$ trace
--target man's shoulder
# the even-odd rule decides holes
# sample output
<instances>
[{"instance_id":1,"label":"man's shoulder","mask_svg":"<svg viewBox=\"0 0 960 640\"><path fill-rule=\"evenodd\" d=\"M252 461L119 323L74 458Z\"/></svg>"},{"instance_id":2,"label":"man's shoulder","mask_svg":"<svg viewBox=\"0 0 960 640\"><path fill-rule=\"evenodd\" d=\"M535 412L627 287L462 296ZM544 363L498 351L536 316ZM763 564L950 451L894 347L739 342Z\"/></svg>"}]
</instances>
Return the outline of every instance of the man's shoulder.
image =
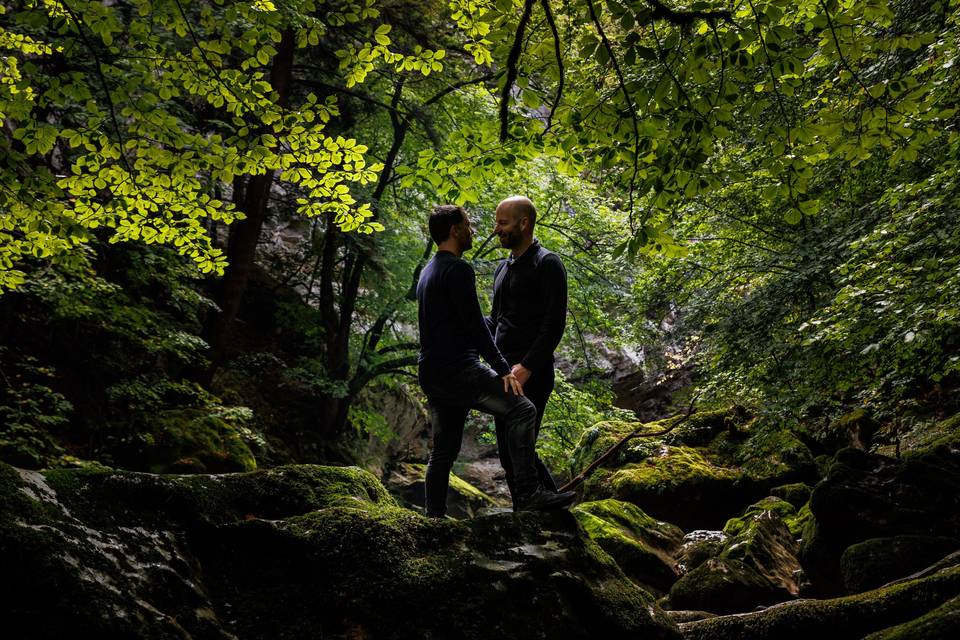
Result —
<instances>
[{"instance_id":1,"label":"man's shoulder","mask_svg":"<svg viewBox=\"0 0 960 640\"><path fill-rule=\"evenodd\" d=\"M563 263L559 255L547 249L542 245L538 245L536 254L533 261L536 267L559 268L564 269Z\"/></svg>"},{"instance_id":2,"label":"man's shoulder","mask_svg":"<svg viewBox=\"0 0 960 640\"><path fill-rule=\"evenodd\" d=\"M445 273L449 274L456 278L466 277L471 278L475 277L475 273L473 268L470 263L460 257L452 256L445 262L444 267Z\"/></svg>"}]
</instances>

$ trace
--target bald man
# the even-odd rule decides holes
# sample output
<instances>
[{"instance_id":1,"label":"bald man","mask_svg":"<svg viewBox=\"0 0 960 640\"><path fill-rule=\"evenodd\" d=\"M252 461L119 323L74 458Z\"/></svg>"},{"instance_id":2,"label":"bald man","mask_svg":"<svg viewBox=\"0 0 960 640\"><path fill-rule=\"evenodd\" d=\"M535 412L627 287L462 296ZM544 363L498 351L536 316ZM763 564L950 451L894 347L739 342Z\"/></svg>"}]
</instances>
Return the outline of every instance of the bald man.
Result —
<instances>
[{"instance_id":1,"label":"bald man","mask_svg":"<svg viewBox=\"0 0 960 640\"><path fill-rule=\"evenodd\" d=\"M538 434L548 400L554 386L554 352L562 338L565 327L567 303L567 279L564 267L559 257L541 246L534 236L537 213L532 201L522 195L504 199L496 208L494 233L498 236L501 246L510 250L508 257L498 265L494 278L492 311L487 321L498 348L512 366L512 372L523 385L525 394L537 409L536 433ZM498 449L512 495L516 498L513 466L507 447L500 445ZM537 466L540 483L546 490L556 490L556 484L546 466L537 458ZM504 442L506 425L502 420L496 420L498 442Z\"/></svg>"}]
</instances>

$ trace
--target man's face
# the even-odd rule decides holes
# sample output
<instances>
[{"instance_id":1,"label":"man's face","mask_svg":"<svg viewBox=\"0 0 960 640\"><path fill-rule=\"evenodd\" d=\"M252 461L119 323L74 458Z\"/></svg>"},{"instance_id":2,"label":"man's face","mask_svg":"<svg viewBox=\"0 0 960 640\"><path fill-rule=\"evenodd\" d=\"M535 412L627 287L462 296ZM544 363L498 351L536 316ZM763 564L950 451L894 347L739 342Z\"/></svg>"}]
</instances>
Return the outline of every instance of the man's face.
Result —
<instances>
[{"instance_id":1,"label":"man's face","mask_svg":"<svg viewBox=\"0 0 960 640\"><path fill-rule=\"evenodd\" d=\"M496 210L495 217L495 224L494 233L498 236L500 243L503 248L512 249L521 245L523 237L522 221L526 218L518 216L508 208L501 206Z\"/></svg>"},{"instance_id":2,"label":"man's face","mask_svg":"<svg viewBox=\"0 0 960 640\"><path fill-rule=\"evenodd\" d=\"M456 225L457 231L457 238L460 244L460 248L464 252L471 249L473 245L472 240L475 230L468 215L465 214L462 222Z\"/></svg>"}]
</instances>

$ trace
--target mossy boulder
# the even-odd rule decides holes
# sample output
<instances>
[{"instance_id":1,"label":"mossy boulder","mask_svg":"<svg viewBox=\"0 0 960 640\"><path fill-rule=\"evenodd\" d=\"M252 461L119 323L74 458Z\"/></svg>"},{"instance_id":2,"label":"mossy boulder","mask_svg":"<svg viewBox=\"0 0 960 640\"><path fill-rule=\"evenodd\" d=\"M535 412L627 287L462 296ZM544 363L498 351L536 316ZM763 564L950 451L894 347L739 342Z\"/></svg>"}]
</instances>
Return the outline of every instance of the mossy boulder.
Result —
<instances>
[{"instance_id":1,"label":"mossy boulder","mask_svg":"<svg viewBox=\"0 0 960 640\"><path fill-rule=\"evenodd\" d=\"M221 473L251 471L257 468L255 456L236 425L201 409L184 408L162 411L141 417L131 429L131 435L115 446L109 447L107 452L113 457L116 465L125 469L158 473Z\"/></svg>"},{"instance_id":2,"label":"mossy boulder","mask_svg":"<svg viewBox=\"0 0 960 640\"><path fill-rule=\"evenodd\" d=\"M676 524L684 528L696 528L700 525L708 526L722 517L721 513L726 510L724 503L736 492L739 475L737 470L714 463L701 451L693 447L660 445L654 453L640 462L627 464L615 469L596 474L587 484L586 495L594 498L609 497L634 503L653 516Z\"/></svg>"},{"instance_id":3,"label":"mossy boulder","mask_svg":"<svg viewBox=\"0 0 960 640\"><path fill-rule=\"evenodd\" d=\"M724 527L723 532L729 536L737 536L750 526L755 516L759 515L765 511L769 511L783 519L796 515L796 508L788 502L774 496L769 496L749 506L741 516L728 520Z\"/></svg>"},{"instance_id":4,"label":"mossy boulder","mask_svg":"<svg viewBox=\"0 0 960 640\"><path fill-rule=\"evenodd\" d=\"M774 487L770 491L770 495L777 497L788 502L797 509L799 509L808 502L812 493L812 487L804 483L790 483Z\"/></svg>"},{"instance_id":5,"label":"mossy boulder","mask_svg":"<svg viewBox=\"0 0 960 640\"><path fill-rule=\"evenodd\" d=\"M769 488L791 481L805 479L813 475L815 467L811 453L791 431L767 427L755 429L742 421L742 414L731 410L694 415L675 432L656 438L638 438L626 444L616 457L587 480L584 490L586 499L613 498L634 503L654 517L674 523L686 530L721 527L732 511L737 511L766 494ZM603 422L584 432L575 454L575 461L583 468L623 437L638 428L643 432L655 433L668 426L672 420L658 423Z\"/></svg>"},{"instance_id":6,"label":"mossy boulder","mask_svg":"<svg viewBox=\"0 0 960 640\"><path fill-rule=\"evenodd\" d=\"M915 619L869 635L863 640L939 640L960 635L960 595L950 600L933 610Z\"/></svg>"},{"instance_id":7,"label":"mossy boulder","mask_svg":"<svg viewBox=\"0 0 960 640\"><path fill-rule=\"evenodd\" d=\"M452 472L450 475L447 496L447 515L459 519L474 517L483 509L499 505L495 500ZM418 463L400 463L390 474L387 483L389 490L406 504L423 511L425 503L425 487L426 465Z\"/></svg>"},{"instance_id":8,"label":"mossy boulder","mask_svg":"<svg viewBox=\"0 0 960 640\"><path fill-rule=\"evenodd\" d=\"M61 638L78 633L105 638L272 638L336 637L553 638L632 637L679 638L676 627L654 604L652 597L626 578L616 563L582 531L571 513L498 515L465 521L432 520L399 506L374 476L360 469L301 465L240 474L176 476L128 472L59 470L43 473L22 471L0 464L0 566L5 567L0 599L4 604L6 629L29 629L31 638ZM531 615L536 615L537 627L531 632Z\"/></svg>"},{"instance_id":9,"label":"mossy boulder","mask_svg":"<svg viewBox=\"0 0 960 640\"><path fill-rule=\"evenodd\" d=\"M805 525L802 535L801 562L817 593L828 595L842 593L841 556L849 546L869 539L906 535L943 536L960 539L960 451L944 445L928 452L898 460L853 449L846 449L838 453L826 477L814 488L809 507L814 518Z\"/></svg>"},{"instance_id":10,"label":"mossy boulder","mask_svg":"<svg viewBox=\"0 0 960 640\"><path fill-rule=\"evenodd\" d=\"M573 513L586 533L617 562L627 576L639 585L653 592L666 592L678 577L674 557L683 542L683 533L677 526L651 518L634 504L608 499L600 501L582 503L573 509Z\"/></svg>"},{"instance_id":11,"label":"mossy boulder","mask_svg":"<svg viewBox=\"0 0 960 640\"><path fill-rule=\"evenodd\" d=\"M878 587L899 578L907 576L928 566L952 552L960 550L960 540L951 537L935 536L903 535L883 538L874 538L850 546L842 554L840 564L844 587L847 593L858 593Z\"/></svg>"},{"instance_id":12,"label":"mossy boulder","mask_svg":"<svg viewBox=\"0 0 960 640\"><path fill-rule=\"evenodd\" d=\"M671 609L704 610L721 614L748 611L758 606L764 606L795 598L799 591L797 578L800 567L796 558L797 546L787 527L779 516L771 510L751 511L729 527L730 537L719 555L695 567L678 580L671 589L669 598Z\"/></svg>"},{"instance_id":13,"label":"mossy boulder","mask_svg":"<svg viewBox=\"0 0 960 640\"><path fill-rule=\"evenodd\" d=\"M681 548L677 555L677 568L680 575L684 575L696 568L708 560L717 556L722 552L728 538L721 530L696 530L685 534Z\"/></svg>"},{"instance_id":14,"label":"mossy boulder","mask_svg":"<svg viewBox=\"0 0 960 640\"><path fill-rule=\"evenodd\" d=\"M779 604L758 612L717 617L680 624L685 640L715 640L719 638L748 638L752 640L807 640L818 637L870 638L876 640L897 638L926 639L954 637L958 628L955 601L960 592L960 567L950 567L931 575L860 594L827 600L803 600ZM918 623L915 628L904 624L912 621ZM920 635L925 630L929 635Z\"/></svg>"}]
</instances>

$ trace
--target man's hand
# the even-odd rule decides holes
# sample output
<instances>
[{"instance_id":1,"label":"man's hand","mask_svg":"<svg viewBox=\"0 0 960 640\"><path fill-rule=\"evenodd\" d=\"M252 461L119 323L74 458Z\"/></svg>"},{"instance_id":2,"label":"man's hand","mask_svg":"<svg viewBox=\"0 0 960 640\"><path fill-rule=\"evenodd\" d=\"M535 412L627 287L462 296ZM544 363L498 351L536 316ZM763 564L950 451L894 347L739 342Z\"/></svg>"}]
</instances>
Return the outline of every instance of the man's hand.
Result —
<instances>
[{"instance_id":1,"label":"man's hand","mask_svg":"<svg viewBox=\"0 0 960 640\"><path fill-rule=\"evenodd\" d=\"M517 364L513 365L511 373L517 378L522 385L525 385L529 380L532 374L532 372L521 364Z\"/></svg>"},{"instance_id":2,"label":"man's hand","mask_svg":"<svg viewBox=\"0 0 960 640\"><path fill-rule=\"evenodd\" d=\"M501 377L504 382L504 389L505 393L509 393L512 391L516 395L523 396L522 384L513 373L509 373Z\"/></svg>"}]
</instances>

